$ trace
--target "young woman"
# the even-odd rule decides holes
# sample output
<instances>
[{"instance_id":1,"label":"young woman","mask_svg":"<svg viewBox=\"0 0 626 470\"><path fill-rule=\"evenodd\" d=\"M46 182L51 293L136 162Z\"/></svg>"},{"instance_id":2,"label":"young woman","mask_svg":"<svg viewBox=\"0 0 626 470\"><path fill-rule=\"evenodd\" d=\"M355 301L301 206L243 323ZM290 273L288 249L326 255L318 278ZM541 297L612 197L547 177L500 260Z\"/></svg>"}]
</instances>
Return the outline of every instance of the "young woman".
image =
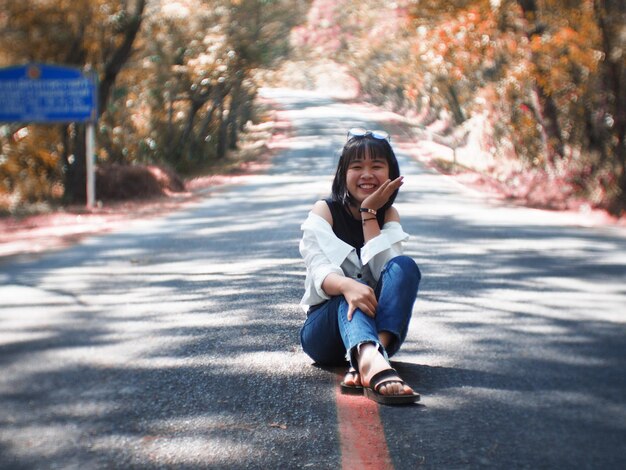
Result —
<instances>
[{"instance_id":1,"label":"young woman","mask_svg":"<svg viewBox=\"0 0 626 470\"><path fill-rule=\"evenodd\" d=\"M307 268L304 294L301 303L308 316L301 331L301 343L305 352L317 363L330 366L350 363L350 368L341 386L344 393L364 393L369 398L383 404L410 404L419 400L419 395L412 390L389 364L388 358L397 352L405 339L421 276L419 269L412 259L402 255L402 243L409 237L401 228L399 215L393 204L403 179L387 133L356 128L351 130L340 157L332 186L332 197L316 202L302 226L303 234L299 247Z\"/></svg>"}]
</instances>

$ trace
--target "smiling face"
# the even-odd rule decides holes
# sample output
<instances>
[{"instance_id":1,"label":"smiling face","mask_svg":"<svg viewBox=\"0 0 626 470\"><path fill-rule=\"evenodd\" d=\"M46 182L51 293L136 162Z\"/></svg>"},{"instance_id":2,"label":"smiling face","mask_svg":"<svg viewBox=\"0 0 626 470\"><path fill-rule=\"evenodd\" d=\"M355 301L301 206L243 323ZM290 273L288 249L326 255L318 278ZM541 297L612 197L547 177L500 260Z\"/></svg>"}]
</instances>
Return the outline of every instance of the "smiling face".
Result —
<instances>
[{"instance_id":1,"label":"smiling face","mask_svg":"<svg viewBox=\"0 0 626 470\"><path fill-rule=\"evenodd\" d=\"M388 179L392 180L400 176L400 172L397 160L388 140L375 138L371 136L350 138L346 143L340 156L332 186L332 199L339 202L347 209L358 212L361 202L370 195L382 184ZM397 194L396 190L382 209L386 209L392 205Z\"/></svg>"},{"instance_id":2,"label":"smiling face","mask_svg":"<svg viewBox=\"0 0 626 470\"><path fill-rule=\"evenodd\" d=\"M389 178L389 167L385 158L374 155L366 155L361 159L354 159L348 166L346 176L346 183L347 189L356 204L360 205L362 201L377 190L379 186Z\"/></svg>"}]
</instances>

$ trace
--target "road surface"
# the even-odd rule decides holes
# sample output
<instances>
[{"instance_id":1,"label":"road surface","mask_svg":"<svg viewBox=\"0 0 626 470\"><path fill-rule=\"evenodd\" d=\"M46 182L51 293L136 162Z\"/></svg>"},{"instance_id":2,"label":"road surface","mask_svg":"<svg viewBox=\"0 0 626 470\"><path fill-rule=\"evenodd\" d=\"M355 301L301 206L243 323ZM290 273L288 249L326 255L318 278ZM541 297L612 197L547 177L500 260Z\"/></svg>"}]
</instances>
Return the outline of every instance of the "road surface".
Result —
<instances>
[{"instance_id":1,"label":"road surface","mask_svg":"<svg viewBox=\"0 0 626 470\"><path fill-rule=\"evenodd\" d=\"M406 136L392 135L406 181L396 202L406 231L413 234L405 249L419 263L423 278L408 338L394 364L423 397L420 406L397 408L372 406L362 397L355 407L368 415L363 421L346 411L355 404L336 395L338 371L315 368L299 348L298 333L304 315L297 306L302 291L303 265L298 254L299 228L314 200L326 195L347 128L358 125L369 128L392 127L389 116L370 107L338 103L318 93L264 89L264 96L279 103L292 126L267 173L212 191L204 200L175 214L134 224L125 230L86 239L74 247L36 257L13 258L0 266L0 468L368 468L561 468L625 468L626 456L626 238L623 227L582 227L569 215L509 206L495 202L425 168L408 157ZM363 430L370 417L381 425L369 428L373 461L345 437L349 429Z\"/></svg>"}]
</instances>

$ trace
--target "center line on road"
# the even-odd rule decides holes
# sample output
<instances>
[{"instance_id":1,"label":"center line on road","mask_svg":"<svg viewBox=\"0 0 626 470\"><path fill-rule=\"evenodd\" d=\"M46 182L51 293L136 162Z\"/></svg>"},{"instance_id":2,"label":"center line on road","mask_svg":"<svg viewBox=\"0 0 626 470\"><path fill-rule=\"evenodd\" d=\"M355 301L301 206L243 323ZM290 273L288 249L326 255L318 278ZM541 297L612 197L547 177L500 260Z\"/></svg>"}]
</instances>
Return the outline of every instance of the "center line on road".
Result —
<instances>
[{"instance_id":1,"label":"center line on road","mask_svg":"<svg viewBox=\"0 0 626 470\"><path fill-rule=\"evenodd\" d=\"M342 394L339 385L341 378L337 381L336 394L336 399L338 426L343 470L361 469L394 470L386 442L384 430L379 413L379 408L377 404L363 396Z\"/></svg>"}]
</instances>

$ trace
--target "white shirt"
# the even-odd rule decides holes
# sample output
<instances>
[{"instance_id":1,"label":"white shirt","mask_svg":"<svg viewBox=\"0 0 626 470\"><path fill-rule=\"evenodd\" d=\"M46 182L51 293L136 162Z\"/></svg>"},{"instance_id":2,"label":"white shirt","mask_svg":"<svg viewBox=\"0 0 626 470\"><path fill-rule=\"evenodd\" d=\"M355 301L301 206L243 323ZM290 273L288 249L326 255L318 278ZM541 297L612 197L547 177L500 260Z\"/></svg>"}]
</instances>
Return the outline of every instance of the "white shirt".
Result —
<instances>
[{"instance_id":1,"label":"white shirt","mask_svg":"<svg viewBox=\"0 0 626 470\"><path fill-rule=\"evenodd\" d=\"M308 311L309 307L321 303L331 298L322 290L322 284L324 280L330 273L334 273L362 281L374 288L386 263L393 258L403 253L402 243L408 239L409 235L403 231L399 222L388 222L384 224L380 234L366 243L361 249L361 259L358 258L355 248L338 238L334 233L330 224L322 217L310 211L302 226L303 236L300 242L299 248L306 265L305 292L301 300L300 304L304 311Z\"/></svg>"}]
</instances>

